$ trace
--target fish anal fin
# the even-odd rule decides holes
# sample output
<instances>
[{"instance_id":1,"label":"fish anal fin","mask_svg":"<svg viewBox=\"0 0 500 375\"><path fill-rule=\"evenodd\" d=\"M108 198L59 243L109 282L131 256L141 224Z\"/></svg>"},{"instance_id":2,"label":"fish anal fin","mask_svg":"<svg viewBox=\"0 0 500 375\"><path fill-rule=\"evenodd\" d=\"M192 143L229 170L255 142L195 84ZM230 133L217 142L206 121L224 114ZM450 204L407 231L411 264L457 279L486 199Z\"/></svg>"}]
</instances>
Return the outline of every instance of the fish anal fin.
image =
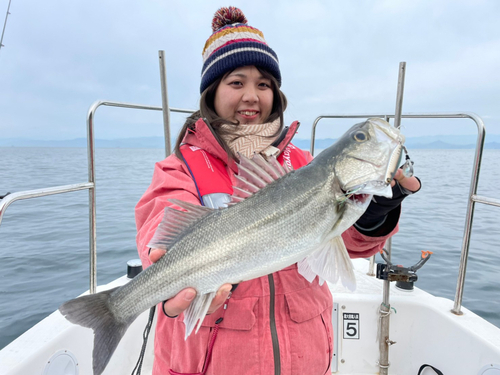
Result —
<instances>
[{"instance_id":1,"label":"fish anal fin","mask_svg":"<svg viewBox=\"0 0 500 375\"><path fill-rule=\"evenodd\" d=\"M351 260L341 237L337 236L323 243L313 252L304 259L298 263L298 272L307 280L311 282L316 276L320 276L320 282L324 280L336 284L340 278L343 285L350 290L354 291L356 287L356 281Z\"/></svg>"},{"instance_id":2,"label":"fish anal fin","mask_svg":"<svg viewBox=\"0 0 500 375\"><path fill-rule=\"evenodd\" d=\"M197 295L186 310L184 312L184 320L186 332L185 333L185 340L189 336L196 327L195 333L197 333L207 313L211 303L216 294L215 292L211 292L204 294L197 294Z\"/></svg>"}]
</instances>

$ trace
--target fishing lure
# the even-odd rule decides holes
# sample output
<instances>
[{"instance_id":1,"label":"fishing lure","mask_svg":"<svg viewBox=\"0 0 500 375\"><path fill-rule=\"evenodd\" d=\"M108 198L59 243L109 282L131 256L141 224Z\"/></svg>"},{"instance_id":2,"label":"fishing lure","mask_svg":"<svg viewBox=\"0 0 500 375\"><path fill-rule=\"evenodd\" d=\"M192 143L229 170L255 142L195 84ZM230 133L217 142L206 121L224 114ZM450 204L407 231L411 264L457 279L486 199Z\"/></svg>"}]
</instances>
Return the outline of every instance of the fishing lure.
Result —
<instances>
[{"instance_id":1,"label":"fishing lure","mask_svg":"<svg viewBox=\"0 0 500 375\"><path fill-rule=\"evenodd\" d=\"M414 162L412 161L406 148L403 144L402 147L405 153L405 162L402 167L401 167L403 171L403 175L408 178L413 176L414 174L414 167L413 169Z\"/></svg>"}]
</instances>

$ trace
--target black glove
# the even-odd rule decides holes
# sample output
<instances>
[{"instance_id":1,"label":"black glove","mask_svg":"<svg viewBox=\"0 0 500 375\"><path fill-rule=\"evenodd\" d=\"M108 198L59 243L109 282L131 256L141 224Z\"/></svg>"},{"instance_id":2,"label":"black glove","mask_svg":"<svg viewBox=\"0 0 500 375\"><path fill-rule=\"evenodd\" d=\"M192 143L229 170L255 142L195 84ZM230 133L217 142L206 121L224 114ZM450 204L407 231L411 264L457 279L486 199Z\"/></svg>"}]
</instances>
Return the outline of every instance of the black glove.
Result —
<instances>
[{"instance_id":1,"label":"black glove","mask_svg":"<svg viewBox=\"0 0 500 375\"><path fill-rule=\"evenodd\" d=\"M393 230L399 219L400 205L403 200L409 195L416 193L419 190L412 192L404 188L395 180L395 184L392 188L393 198L388 198L380 196L374 196L367 209L354 225L357 230L363 234L371 236L382 236L388 234Z\"/></svg>"}]
</instances>

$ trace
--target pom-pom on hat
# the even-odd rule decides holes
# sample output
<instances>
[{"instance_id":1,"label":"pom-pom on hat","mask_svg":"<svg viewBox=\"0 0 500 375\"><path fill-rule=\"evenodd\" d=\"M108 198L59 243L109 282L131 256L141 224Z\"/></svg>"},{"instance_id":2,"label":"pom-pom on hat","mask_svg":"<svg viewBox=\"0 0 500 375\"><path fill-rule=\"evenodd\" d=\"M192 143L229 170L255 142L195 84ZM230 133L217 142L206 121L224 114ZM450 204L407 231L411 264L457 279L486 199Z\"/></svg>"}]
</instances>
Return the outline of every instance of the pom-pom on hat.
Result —
<instances>
[{"instance_id":1,"label":"pom-pom on hat","mask_svg":"<svg viewBox=\"0 0 500 375\"><path fill-rule=\"evenodd\" d=\"M239 67L253 65L264 68L273 75L281 87L281 77L278 58L276 54L267 44L261 31L248 25L247 20L241 10L235 7L223 7L216 12L212 21L212 27L213 33L206 43L202 54L203 60L203 64L200 89L201 93L220 76Z\"/></svg>"}]
</instances>

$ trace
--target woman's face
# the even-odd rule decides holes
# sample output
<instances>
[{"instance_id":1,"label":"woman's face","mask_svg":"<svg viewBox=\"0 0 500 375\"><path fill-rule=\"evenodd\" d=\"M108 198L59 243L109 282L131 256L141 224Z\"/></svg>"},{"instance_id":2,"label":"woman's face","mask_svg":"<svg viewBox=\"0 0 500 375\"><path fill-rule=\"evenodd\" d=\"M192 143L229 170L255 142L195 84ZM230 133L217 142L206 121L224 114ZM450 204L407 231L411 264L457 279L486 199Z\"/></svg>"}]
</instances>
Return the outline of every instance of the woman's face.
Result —
<instances>
[{"instance_id":1,"label":"woman's face","mask_svg":"<svg viewBox=\"0 0 500 375\"><path fill-rule=\"evenodd\" d=\"M237 121L241 124L263 124L271 114L273 103L273 93L271 80L263 77L259 70L254 66L244 66L236 69L223 78L216 90L214 104L217 115L226 120L233 122Z\"/></svg>"}]
</instances>

